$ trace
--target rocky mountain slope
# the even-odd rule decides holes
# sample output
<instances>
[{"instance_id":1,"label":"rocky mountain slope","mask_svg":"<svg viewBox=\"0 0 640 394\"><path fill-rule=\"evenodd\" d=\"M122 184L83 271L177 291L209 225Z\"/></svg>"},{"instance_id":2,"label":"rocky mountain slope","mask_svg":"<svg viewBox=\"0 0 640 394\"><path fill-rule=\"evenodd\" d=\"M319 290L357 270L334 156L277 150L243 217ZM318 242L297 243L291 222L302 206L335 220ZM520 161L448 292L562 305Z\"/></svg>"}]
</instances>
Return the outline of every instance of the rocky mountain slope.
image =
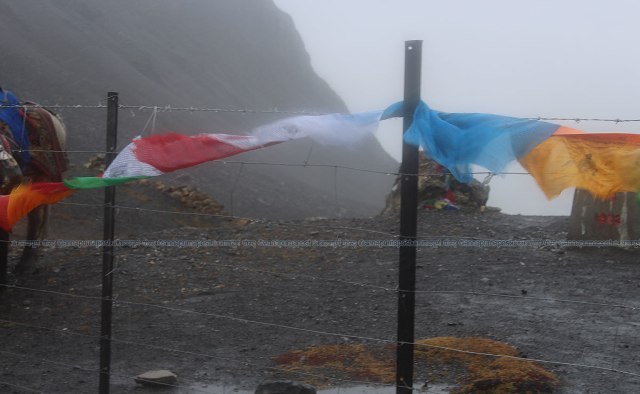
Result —
<instances>
[{"instance_id":1,"label":"rocky mountain slope","mask_svg":"<svg viewBox=\"0 0 640 394\"><path fill-rule=\"evenodd\" d=\"M23 98L46 104L94 105L104 103L107 91L119 92L121 105L214 108L266 111L275 113L160 111L154 121L149 121L153 111L134 109L120 111L119 145L123 146L134 135L169 130L190 134L201 132L247 133L255 126L291 115L286 112L345 112L345 104L312 69L309 57L290 17L282 12L269 0L170 1L166 0L109 1L87 0L26 0L0 3L0 84L15 91ZM292 217L375 214L383 207L385 195L393 182L393 177L325 168L227 164L208 164L189 172L183 179L214 195L227 207L233 205L234 214L276 217ZM298 141L233 158L243 161L342 165L386 171L397 170L397 165L373 139L356 151L311 145L311 141ZM60 109L69 127L71 150L104 150L105 109ZM82 153L72 153L71 162L79 166L88 156Z\"/></svg>"}]
</instances>

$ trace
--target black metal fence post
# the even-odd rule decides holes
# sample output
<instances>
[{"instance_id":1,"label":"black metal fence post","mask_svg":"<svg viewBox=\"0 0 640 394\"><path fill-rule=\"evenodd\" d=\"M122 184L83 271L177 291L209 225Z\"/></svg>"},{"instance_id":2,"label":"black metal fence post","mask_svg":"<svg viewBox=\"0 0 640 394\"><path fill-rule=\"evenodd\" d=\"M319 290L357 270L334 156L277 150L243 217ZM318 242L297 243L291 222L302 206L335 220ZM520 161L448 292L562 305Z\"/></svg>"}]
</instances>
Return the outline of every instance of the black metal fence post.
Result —
<instances>
[{"instance_id":1,"label":"black metal fence post","mask_svg":"<svg viewBox=\"0 0 640 394\"><path fill-rule=\"evenodd\" d=\"M113 281L113 260L114 220L115 186L105 188L104 227L104 244L102 248L103 256L102 285L101 318L100 357L100 371L99 394L108 394L110 390L111 337ZM107 166L112 162L116 154L117 140L118 106L118 93L110 92L107 95L107 128L105 164Z\"/></svg>"},{"instance_id":2,"label":"black metal fence post","mask_svg":"<svg viewBox=\"0 0 640 394\"><path fill-rule=\"evenodd\" d=\"M398 310L396 376L397 394L411 393L413 384L414 341L415 297L416 248L417 222L417 201L419 162L418 148L403 142L403 152L401 170L400 240L402 243L399 249L399 277ZM404 119L403 124L404 133L408 130L413 121L413 115L420 98L422 40L405 41Z\"/></svg>"}]
</instances>

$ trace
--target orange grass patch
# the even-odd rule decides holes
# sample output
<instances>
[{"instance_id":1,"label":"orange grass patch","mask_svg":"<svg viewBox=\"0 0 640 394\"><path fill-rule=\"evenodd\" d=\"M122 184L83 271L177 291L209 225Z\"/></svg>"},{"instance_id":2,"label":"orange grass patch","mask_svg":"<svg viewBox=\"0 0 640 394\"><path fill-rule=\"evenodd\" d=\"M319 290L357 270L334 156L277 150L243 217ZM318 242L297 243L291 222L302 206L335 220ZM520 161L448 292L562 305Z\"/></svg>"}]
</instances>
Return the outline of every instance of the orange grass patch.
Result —
<instances>
[{"instance_id":1,"label":"orange grass patch","mask_svg":"<svg viewBox=\"0 0 640 394\"><path fill-rule=\"evenodd\" d=\"M457 338L451 336L417 340L415 350L416 372L429 366L451 364L462 366L467 371L467 375L455 393L494 394L531 394L552 393L559 381L555 375L534 362L510 358L519 356L516 348L508 344L484 338L475 337ZM319 376L306 379L307 383L323 385L328 381L323 377L391 384L395 383L395 373L394 346L375 348L366 347L362 344L339 344L314 346L300 350L292 350L273 359L284 371L306 373ZM471 353L482 353L509 357L497 357ZM469 353L453 351L448 349L462 350Z\"/></svg>"},{"instance_id":2,"label":"orange grass patch","mask_svg":"<svg viewBox=\"0 0 640 394\"><path fill-rule=\"evenodd\" d=\"M381 357L361 344L349 344L347 345L326 345L314 346L301 350L294 350L275 357L274 361L282 368L291 372L299 372L333 377L342 379L361 380L384 383L391 383L395 381L395 366L392 358L388 353ZM314 383L318 383L320 379L309 379Z\"/></svg>"},{"instance_id":3,"label":"orange grass patch","mask_svg":"<svg viewBox=\"0 0 640 394\"><path fill-rule=\"evenodd\" d=\"M416 341L416 360L422 360L427 362L456 363L463 365L467 370L469 374L462 387L455 391L456 393L495 394L510 394L514 393L528 394L551 393L558 384L558 378L535 362L510 358L519 356L516 348L504 343L484 338L474 337L459 338L453 337L438 337ZM481 353L506 356L502 357L488 356L473 353ZM446 349L455 349L472 353L456 352Z\"/></svg>"}]
</instances>

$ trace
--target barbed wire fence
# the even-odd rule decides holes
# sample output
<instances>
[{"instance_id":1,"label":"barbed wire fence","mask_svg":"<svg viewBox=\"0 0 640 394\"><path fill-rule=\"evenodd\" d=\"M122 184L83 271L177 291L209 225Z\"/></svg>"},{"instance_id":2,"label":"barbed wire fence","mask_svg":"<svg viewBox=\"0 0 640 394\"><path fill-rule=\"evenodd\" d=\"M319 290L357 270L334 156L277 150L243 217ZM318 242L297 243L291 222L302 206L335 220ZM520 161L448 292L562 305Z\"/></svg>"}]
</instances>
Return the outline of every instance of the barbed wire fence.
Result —
<instances>
[{"instance_id":1,"label":"barbed wire fence","mask_svg":"<svg viewBox=\"0 0 640 394\"><path fill-rule=\"evenodd\" d=\"M174 106L170 104L158 105L132 105L118 104L119 110L133 110L142 112L151 111L156 113L187 112L235 113L240 114L264 114L287 115L308 115L313 116L330 114L327 112L296 110L292 111L273 109L230 108L216 107L188 107ZM537 115L533 116L521 116L521 118L533 120L546 121L565 121L578 123L583 122L596 122L625 123L640 122L640 118L623 118L589 117L551 116L544 116ZM108 105L104 101L94 105L88 104L30 104L31 107L50 109L70 109L74 110L81 109L106 109ZM0 108L24 108L24 105L0 105Z\"/></svg>"},{"instance_id":2,"label":"barbed wire fence","mask_svg":"<svg viewBox=\"0 0 640 394\"><path fill-rule=\"evenodd\" d=\"M127 296L115 295L111 300L117 311L124 311L115 324L115 335L111 340L126 361L123 349L146 349L168 357L183 358L179 365L196 364L202 360L216 360L221 364L241 366L258 373L292 375L302 379L319 379L338 385L381 385L394 389L394 384L385 384L369 379L350 379L345 377L291 370L275 366L270 357L260 357L251 352L252 361L247 361L247 357L227 357L229 346L245 347L246 341L234 339L233 333L215 334L211 325L223 321L222 327L227 330L248 331L244 335L265 337L295 334L307 338L299 341L302 346L326 343L396 345L398 340L392 336L392 327L388 323L378 321L386 335L366 334L371 332L371 326L358 327L359 331L328 329L321 321L319 329L307 311L298 322L289 315L284 320L291 322L285 324L266 319L264 314L255 319L239 312L253 312L256 308L245 310L232 299L238 292L251 293L250 289L235 288L231 291L221 290L219 294L225 294L218 302L233 301L240 311L234 314L211 311L197 303L189 308L189 299L215 297L219 293L183 294L181 288L172 288L166 295L169 299L158 297L141 286L139 294L131 292ZM31 313L18 321L19 313L9 313L14 318L0 319L0 329L9 335L18 338L17 342L0 350L0 354L18 360L15 365L23 365L29 362L43 363L66 373L85 372L96 374L101 371L96 365L88 365L87 351L94 354L96 345L103 338L95 333L96 328L85 322L96 322L96 307L105 299L99 296L82 294L70 284L67 291L62 291L59 283L51 282L40 288L24 285L9 284L2 286L14 293L22 292L40 296L37 312L33 302L23 305ZM616 347L622 326L633 327L640 304L614 302L592 299L585 295L573 299L519 295L497 289L493 292L473 291L457 289L415 290L415 295L453 296L468 300L508 300L542 308L561 304L577 308L586 307L609 311L616 310L628 314L625 321L619 317L613 335L605 335L615 343L608 363L588 363L573 361L546 359L539 357L519 357L414 343L418 347L426 346L444 351L493 357L501 357L614 375L638 380L640 373L630 365L626 368L616 367ZM242 283L242 275L250 273L252 281L259 277L267 284L274 278L303 283L296 289L297 293L310 292L313 285L320 287L318 296L322 295L322 287L328 283L336 284L345 289L345 299L354 291L366 292L372 301L382 300L389 295L396 296L399 291L396 285L385 277L376 277L372 282L325 275L331 267L323 269L324 274L308 273L295 266L280 270L259 267L251 263L252 253L243 255L234 248L228 248L214 255L205 255L202 273L212 270L231 273L239 278L237 283ZM345 231L397 239L399 234L371 228L326 224L314 222L296 223L263 218L248 218L236 215L183 212L122 205L113 205L117 209L136 212L142 215L174 215L237 220L243 219L253 223L295 229L312 229L316 231ZM200 319L201 334L191 343L181 339L153 338L150 342L138 328L149 310L178 336ZM84 341L85 350L79 352L83 357L81 362L69 362L40 356L37 346L20 345L20 337L37 338L35 342L54 339L60 343L59 353L64 356ZM327 164L259 162L222 160L222 163L262 166L324 167L338 177L338 170L372 173L382 176L398 176L402 173ZM263 113L295 115L316 115L318 113L251 110L228 110L220 108L206 108L158 106L122 106L118 109L170 112L175 111L206 112ZM69 303L79 303L81 319L77 322L65 314L66 321L54 320L66 327L42 325L34 314L54 314L57 309L66 309ZM12 373L1 379L0 385L27 392L48 392L47 388L30 386L28 376ZM123 259L135 252L150 250L144 257L172 260L171 264L180 264L181 258L153 254L161 245L146 246L142 243L136 247L119 247L116 254ZM180 383L167 385L193 392L211 392L201 386L209 378L195 375L180 379ZM541 120L598 121L619 123L640 121L640 119L607 119L549 118L535 117ZM397 260L391 253L380 253L380 260L375 260L375 265L390 271ZM305 306L294 295L281 301L291 304L287 311L298 310L303 311ZM64 106L50 105L42 107L63 109L106 108L102 103L95 106L73 105ZM108 372L119 383L133 379L134 375L124 372ZM135 270L123 261L118 261L113 271L118 274ZM105 208L104 204L64 202L67 206ZM600 321L589 323L611 331L611 324ZM361 249L355 248L347 258L356 259ZM105 151L69 151L65 153L108 153ZM92 290L82 289L83 293L94 293L99 286L98 280ZM278 305L271 305L270 313L277 317ZM419 237L425 240L447 237L442 235ZM348 308L342 315L357 313L357 309ZM95 252L91 252L84 260L96 260ZM216 345L216 339L224 344L222 353ZM226 254L230 262L214 259ZM525 173L505 172L506 175L529 175ZM137 280L144 282L144 272L140 272ZM334 181L334 192L337 196L338 185ZM337 319L334 328L343 327ZM311 258L310 248L303 253ZM141 302L146 297L155 302ZM270 290L276 291L278 287L272 284ZM429 306L429 310L437 310L437 306ZM202 339L211 334L213 339ZM241 171L234 183L239 182ZM319 248L318 254L327 250ZM428 259L420 258L426 265ZM153 326L153 319L146 324ZM166 319L158 318L165 313ZM19 379L11 380L12 374ZM256 294L257 299L265 294ZM155 273L154 278L163 276ZM299 344L292 343L292 349ZM77 250L92 251L87 248ZM242 300L255 300L250 297ZM119 363L128 364L119 359ZM257 303L262 308L267 306Z\"/></svg>"}]
</instances>

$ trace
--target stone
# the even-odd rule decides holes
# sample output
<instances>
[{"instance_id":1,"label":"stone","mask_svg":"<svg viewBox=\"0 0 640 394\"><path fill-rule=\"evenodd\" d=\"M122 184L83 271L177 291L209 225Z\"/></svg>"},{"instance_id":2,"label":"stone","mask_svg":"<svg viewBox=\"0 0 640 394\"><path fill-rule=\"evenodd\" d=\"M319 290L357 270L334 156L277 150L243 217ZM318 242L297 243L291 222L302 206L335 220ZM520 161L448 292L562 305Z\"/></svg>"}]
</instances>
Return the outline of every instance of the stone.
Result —
<instances>
[{"instance_id":1,"label":"stone","mask_svg":"<svg viewBox=\"0 0 640 394\"><path fill-rule=\"evenodd\" d=\"M567 240L592 241L600 241L595 245L628 248L632 245L626 245L620 241L636 240L640 235L640 206L635 203L636 193L618 193L610 199L601 199L595 197L585 190L579 189L575 191L567 236ZM574 245L579 246L579 242Z\"/></svg>"},{"instance_id":2,"label":"stone","mask_svg":"<svg viewBox=\"0 0 640 394\"><path fill-rule=\"evenodd\" d=\"M172 385L176 383L177 379L177 375L168 370L155 370L151 371L148 371L140 375L135 378L135 382L140 384L154 386Z\"/></svg>"},{"instance_id":3,"label":"stone","mask_svg":"<svg viewBox=\"0 0 640 394\"><path fill-rule=\"evenodd\" d=\"M316 389L312 386L305 384L297 382L289 381L276 381L272 382L268 382L260 384L255 390L255 394L315 394L317 393Z\"/></svg>"},{"instance_id":4,"label":"stone","mask_svg":"<svg viewBox=\"0 0 640 394\"><path fill-rule=\"evenodd\" d=\"M490 191L488 183L491 178L487 177L483 183L474 179L470 184L461 183L454 178L449 172L434 161L425 157L421 151L420 155L418 187L418 206L433 209L441 209L445 206L437 206L433 204L446 198L456 207L468 210L477 210L481 212L496 210L486 206ZM398 212L400 207L400 177L397 177L396 182L386 199L386 205L382 213L385 214Z\"/></svg>"}]
</instances>

